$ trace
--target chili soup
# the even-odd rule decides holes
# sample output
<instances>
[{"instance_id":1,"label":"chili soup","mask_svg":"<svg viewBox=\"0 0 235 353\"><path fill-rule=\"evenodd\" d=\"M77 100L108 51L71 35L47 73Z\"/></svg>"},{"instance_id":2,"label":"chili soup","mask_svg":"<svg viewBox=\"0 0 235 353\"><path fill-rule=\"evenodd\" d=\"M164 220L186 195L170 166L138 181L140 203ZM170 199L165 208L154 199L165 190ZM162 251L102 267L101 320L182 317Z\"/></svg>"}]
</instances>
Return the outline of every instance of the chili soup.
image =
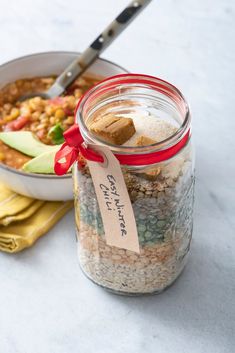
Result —
<instances>
[{"instance_id":1,"label":"chili soup","mask_svg":"<svg viewBox=\"0 0 235 353\"><path fill-rule=\"evenodd\" d=\"M81 96L92 86L101 80L101 77L91 76L86 76L78 78L67 90L62 96L51 99L43 99L39 97L30 98L22 102L19 101L19 97L25 94L46 91L54 83L56 76L40 77L26 79L21 79L7 85L0 90L0 132L19 131L29 131L33 133L38 140L47 145L58 145L63 143L63 132L67 130L74 122L74 111ZM10 167L17 169L21 169L25 163L29 161L31 158L0 141L0 162Z\"/></svg>"}]
</instances>

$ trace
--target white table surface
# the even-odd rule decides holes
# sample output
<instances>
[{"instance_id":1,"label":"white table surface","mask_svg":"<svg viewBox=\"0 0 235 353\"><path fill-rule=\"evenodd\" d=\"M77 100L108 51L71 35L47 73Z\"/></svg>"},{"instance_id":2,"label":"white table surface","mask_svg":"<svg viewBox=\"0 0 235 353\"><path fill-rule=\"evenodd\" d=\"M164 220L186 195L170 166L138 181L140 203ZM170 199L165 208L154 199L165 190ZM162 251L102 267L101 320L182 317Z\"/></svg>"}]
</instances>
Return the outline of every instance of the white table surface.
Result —
<instances>
[{"instance_id":1,"label":"white table surface","mask_svg":"<svg viewBox=\"0 0 235 353\"><path fill-rule=\"evenodd\" d=\"M193 125L197 156L197 173L194 232L190 261L181 278L165 293L154 297L128 298L109 294L86 279L79 269L76 252L73 213L68 214L59 224L30 249L16 255L0 254L0 353L141 353L232 353L235 349L235 180L235 136L235 47L235 0L154 0L150 6L113 45L104 56L135 72L157 75L177 85L190 101L193 115ZM13 58L34 52L54 50L82 50L125 5L125 0L111 1L49 0L0 0L0 59L1 63Z\"/></svg>"}]
</instances>

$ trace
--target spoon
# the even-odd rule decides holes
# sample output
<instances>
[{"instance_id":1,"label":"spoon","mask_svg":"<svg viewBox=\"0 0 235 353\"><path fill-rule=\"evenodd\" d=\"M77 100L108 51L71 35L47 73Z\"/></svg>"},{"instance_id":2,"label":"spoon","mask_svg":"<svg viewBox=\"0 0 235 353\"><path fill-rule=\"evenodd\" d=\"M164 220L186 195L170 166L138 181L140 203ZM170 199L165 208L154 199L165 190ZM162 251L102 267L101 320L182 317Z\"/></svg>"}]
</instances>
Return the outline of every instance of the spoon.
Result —
<instances>
[{"instance_id":1,"label":"spoon","mask_svg":"<svg viewBox=\"0 0 235 353\"><path fill-rule=\"evenodd\" d=\"M19 101L23 101L32 97L39 96L45 99L50 99L61 95L71 83L85 71L98 57L118 36L131 22L152 0L135 0L130 3L102 33L98 36L88 48L63 71L58 77L52 86L45 92L40 92L29 94L24 95L19 98Z\"/></svg>"}]
</instances>

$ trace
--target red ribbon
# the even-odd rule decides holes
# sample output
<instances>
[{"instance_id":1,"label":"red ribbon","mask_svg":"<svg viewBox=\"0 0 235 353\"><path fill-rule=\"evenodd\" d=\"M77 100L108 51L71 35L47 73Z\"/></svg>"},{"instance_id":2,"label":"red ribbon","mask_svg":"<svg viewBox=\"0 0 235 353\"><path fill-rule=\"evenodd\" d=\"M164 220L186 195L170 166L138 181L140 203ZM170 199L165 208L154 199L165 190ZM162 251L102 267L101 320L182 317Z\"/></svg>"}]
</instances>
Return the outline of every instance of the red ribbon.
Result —
<instances>
[{"instance_id":1,"label":"red ribbon","mask_svg":"<svg viewBox=\"0 0 235 353\"><path fill-rule=\"evenodd\" d=\"M55 157L54 170L57 175L63 175L67 173L70 168L77 159L79 154L80 153L85 159L102 163L104 161L102 156L99 155L89 148L82 146L84 140L80 132L79 125L75 124L70 128L63 134L66 142L61 146L60 150L56 153Z\"/></svg>"},{"instance_id":2,"label":"red ribbon","mask_svg":"<svg viewBox=\"0 0 235 353\"><path fill-rule=\"evenodd\" d=\"M83 145L84 140L80 132L79 126L75 124L63 134L66 142L62 145L60 149L56 154L55 159L54 170L57 175L63 175L67 173L70 168L77 159L80 153L85 159L101 163L104 161L103 157L96 152L89 148ZM190 131L188 131L186 135L175 145L167 149L150 153L142 154L115 154L115 156L122 165L138 166L145 165L149 165L161 162L166 160L172 157L178 153L186 144L188 140L190 135Z\"/></svg>"}]
</instances>

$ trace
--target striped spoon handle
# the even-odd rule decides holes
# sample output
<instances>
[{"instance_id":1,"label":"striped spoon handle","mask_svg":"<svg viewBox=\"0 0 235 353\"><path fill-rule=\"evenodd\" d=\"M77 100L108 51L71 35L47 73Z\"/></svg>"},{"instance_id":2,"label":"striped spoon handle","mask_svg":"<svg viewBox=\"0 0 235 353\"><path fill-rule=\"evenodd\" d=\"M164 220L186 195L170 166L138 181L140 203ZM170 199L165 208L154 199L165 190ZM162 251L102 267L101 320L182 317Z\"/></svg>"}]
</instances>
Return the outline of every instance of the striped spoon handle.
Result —
<instances>
[{"instance_id":1,"label":"striped spoon handle","mask_svg":"<svg viewBox=\"0 0 235 353\"><path fill-rule=\"evenodd\" d=\"M134 0L126 7L106 29L102 32L82 54L70 64L62 74L57 78L55 82L50 88L47 93L48 96L53 97L61 95L68 86L90 66L96 59L119 35L132 21L152 0Z\"/></svg>"}]
</instances>

